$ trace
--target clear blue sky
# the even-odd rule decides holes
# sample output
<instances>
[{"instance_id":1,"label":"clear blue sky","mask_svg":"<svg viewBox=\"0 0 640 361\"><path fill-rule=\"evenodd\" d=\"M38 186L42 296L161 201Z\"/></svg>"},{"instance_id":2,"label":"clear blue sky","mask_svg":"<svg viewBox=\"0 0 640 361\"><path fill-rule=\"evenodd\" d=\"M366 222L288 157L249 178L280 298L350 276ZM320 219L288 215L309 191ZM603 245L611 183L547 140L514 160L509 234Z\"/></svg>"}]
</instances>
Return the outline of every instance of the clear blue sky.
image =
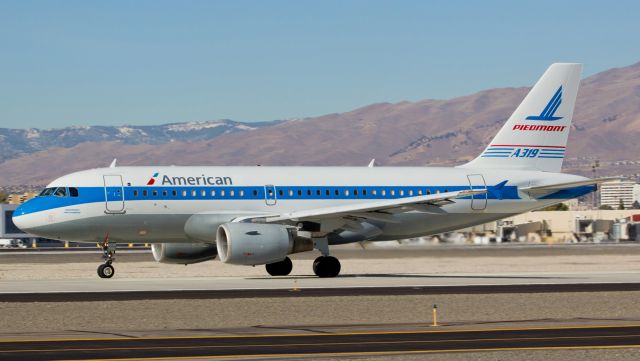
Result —
<instances>
[{"instance_id":1,"label":"clear blue sky","mask_svg":"<svg viewBox=\"0 0 640 361\"><path fill-rule=\"evenodd\" d=\"M243 121L271 120L320 115L346 111L372 103L454 97L493 87L531 85L550 63L557 61L584 62L586 75L640 61L640 1L632 1L304 1L14 1L0 0L0 127L22 128L27 127L49 128L78 125L154 124L227 118Z\"/></svg>"}]
</instances>

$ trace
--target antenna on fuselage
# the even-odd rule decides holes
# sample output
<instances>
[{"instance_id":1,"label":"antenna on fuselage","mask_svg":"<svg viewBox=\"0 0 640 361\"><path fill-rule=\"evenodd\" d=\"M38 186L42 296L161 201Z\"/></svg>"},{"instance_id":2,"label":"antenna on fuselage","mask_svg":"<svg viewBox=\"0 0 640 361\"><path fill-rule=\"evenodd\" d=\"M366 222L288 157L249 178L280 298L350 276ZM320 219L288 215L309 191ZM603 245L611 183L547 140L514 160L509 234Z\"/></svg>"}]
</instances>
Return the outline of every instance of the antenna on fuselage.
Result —
<instances>
[{"instance_id":1,"label":"antenna on fuselage","mask_svg":"<svg viewBox=\"0 0 640 361\"><path fill-rule=\"evenodd\" d=\"M368 165L369 168L373 168L375 164L375 159L376 158L372 159Z\"/></svg>"},{"instance_id":2,"label":"antenna on fuselage","mask_svg":"<svg viewBox=\"0 0 640 361\"><path fill-rule=\"evenodd\" d=\"M116 167L117 159L118 158L114 158L109 167L110 168L114 168Z\"/></svg>"}]
</instances>

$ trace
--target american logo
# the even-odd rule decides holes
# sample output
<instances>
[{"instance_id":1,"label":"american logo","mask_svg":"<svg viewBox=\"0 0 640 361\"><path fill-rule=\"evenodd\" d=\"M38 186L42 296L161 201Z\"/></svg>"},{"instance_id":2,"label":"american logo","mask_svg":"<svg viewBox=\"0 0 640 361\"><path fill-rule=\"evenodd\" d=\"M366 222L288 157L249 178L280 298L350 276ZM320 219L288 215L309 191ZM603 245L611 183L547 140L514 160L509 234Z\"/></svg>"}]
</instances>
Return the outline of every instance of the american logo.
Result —
<instances>
[{"instance_id":1,"label":"american logo","mask_svg":"<svg viewBox=\"0 0 640 361\"><path fill-rule=\"evenodd\" d=\"M231 177L220 177L208 176L204 175L198 176L183 177L177 176L179 177L164 175L161 178L161 185L195 185L199 186L216 185L233 185L233 181ZM152 176L147 183L147 185L154 185L159 177L159 173L155 172Z\"/></svg>"},{"instance_id":2,"label":"american logo","mask_svg":"<svg viewBox=\"0 0 640 361\"><path fill-rule=\"evenodd\" d=\"M147 183L147 185L152 185L156 182L155 181L159 174L157 171L149 180Z\"/></svg>"}]
</instances>

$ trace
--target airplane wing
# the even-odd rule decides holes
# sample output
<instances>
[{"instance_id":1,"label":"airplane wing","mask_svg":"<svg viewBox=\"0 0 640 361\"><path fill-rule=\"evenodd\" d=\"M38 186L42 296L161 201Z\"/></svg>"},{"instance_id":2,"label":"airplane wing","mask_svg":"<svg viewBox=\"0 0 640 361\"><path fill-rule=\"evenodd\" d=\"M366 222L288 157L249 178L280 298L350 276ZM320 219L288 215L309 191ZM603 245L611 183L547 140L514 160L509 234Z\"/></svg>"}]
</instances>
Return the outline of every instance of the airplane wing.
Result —
<instances>
[{"instance_id":1,"label":"airplane wing","mask_svg":"<svg viewBox=\"0 0 640 361\"><path fill-rule=\"evenodd\" d=\"M427 211L431 208L436 208L446 204L452 203L454 199L467 197L486 193L487 189L482 189L472 190L466 190L426 195L393 199L388 199L376 201L328 207L293 212L264 217L265 222L297 221L305 219L313 219L328 218L352 215L359 217L389 221L392 213L404 212L414 210L423 211Z\"/></svg>"}]
</instances>

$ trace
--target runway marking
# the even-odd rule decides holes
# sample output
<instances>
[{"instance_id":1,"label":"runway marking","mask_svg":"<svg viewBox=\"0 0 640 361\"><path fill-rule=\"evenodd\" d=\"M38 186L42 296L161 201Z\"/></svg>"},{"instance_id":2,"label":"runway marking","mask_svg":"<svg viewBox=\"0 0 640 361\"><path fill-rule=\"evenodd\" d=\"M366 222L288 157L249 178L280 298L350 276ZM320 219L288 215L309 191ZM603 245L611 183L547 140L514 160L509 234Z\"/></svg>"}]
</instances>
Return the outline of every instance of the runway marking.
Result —
<instances>
[{"instance_id":1,"label":"runway marking","mask_svg":"<svg viewBox=\"0 0 640 361\"><path fill-rule=\"evenodd\" d=\"M288 337L335 336L364 335L383 335L406 334L452 333L483 332L508 331L550 330L581 329L596 329L619 328L639 328L640 324L632 324L628 325L603 325L581 326L532 327L518 328L500 328L478 329L437 330L394 331L349 332L335 333L313 333L269 334L236 335L184 336L175 336L161 337L157 336L126 338L80 338L58 339L20 340L0 340L0 343L26 343L49 342L88 341L125 341L148 340L201 339L217 339L240 338Z\"/></svg>"},{"instance_id":2,"label":"runway marking","mask_svg":"<svg viewBox=\"0 0 640 361\"><path fill-rule=\"evenodd\" d=\"M546 337L526 337L492 338L462 339L428 340L390 341L377 341L343 342L313 343L261 344L223 345L202 345L180 346L155 346L133 347L112 347L49 349L33 349L11 350L0 351L0 354L7 353L52 352L87 351L123 351L146 350L192 349L238 348L253 347L278 347L301 346L329 346L352 345L373 345L396 344L444 343L459 342L505 341L512 341L517 340L522 341L560 339L606 339L617 338L638 337L640 334L632 334L628 335L612 335L590 336L568 336Z\"/></svg>"},{"instance_id":3,"label":"runway marking","mask_svg":"<svg viewBox=\"0 0 640 361\"><path fill-rule=\"evenodd\" d=\"M286 357L284 358L318 356L322 357L333 356L370 356L374 355L378 356L435 353L446 353L457 352L461 353L476 352L501 351L516 351L539 350L583 349L611 349L634 348L640 348L640 345L616 345L614 346L564 346L542 347L522 347L500 348L457 349L400 351L382 351L360 352L342 352L320 353L275 354L254 354L206 356L208 355L196 356L149 357L137 358L85 359L82 361L125 361L164 360L182 360L205 359L232 359L252 357ZM78 360L63 360L61 361L79 361Z\"/></svg>"}]
</instances>

